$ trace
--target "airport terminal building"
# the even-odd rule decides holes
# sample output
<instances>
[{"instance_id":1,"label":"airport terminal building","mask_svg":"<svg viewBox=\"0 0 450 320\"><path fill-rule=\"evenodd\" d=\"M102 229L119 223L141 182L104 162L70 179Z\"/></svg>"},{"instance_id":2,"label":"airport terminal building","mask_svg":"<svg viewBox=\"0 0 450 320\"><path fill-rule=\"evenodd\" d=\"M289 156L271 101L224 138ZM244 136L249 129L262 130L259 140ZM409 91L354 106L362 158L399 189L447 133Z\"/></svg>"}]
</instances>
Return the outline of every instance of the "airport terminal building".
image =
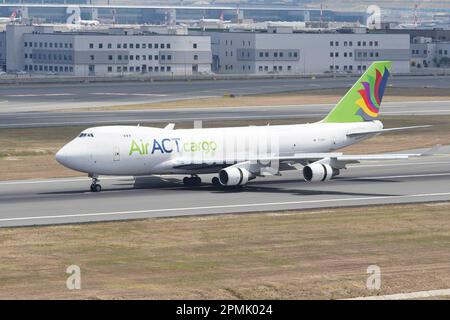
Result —
<instances>
[{"instance_id":1,"label":"airport terminal building","mask_svg":"<svg viewBox=\"0 0 450 320\"><path fill-rule=\"evenodd\" d=\"M374 61L379 60L393 60L393 72L400 73L407 73L410 69L410 47L409 34L390 34L359 32L338 32L318 33L296 32L289 28L283 27L273 27L264 32L230 31L222 31L200 32L211 37L213 58L212 71L217 73L232 74L309 74L332 73L361 73Z\"/></svg>"},{"instance_id":2,"label":"airport terminal building","mask_svg":"<svg viewBox=\"0 0 450 320\"><path fill-rule=\"evenodd\" d=\"M364 29L359 29L318 32L294 31L291 27L281 26L269 27L265 30L253 31L228 29L214 30L206 30L179 28L175 30L164 26L116 27L61 31L54 26L31 26L15 24L8 24L5 32L0 32L0 63L4 65L7 72L24 72L32 74L55 74L84 77L93 76L113 76L146 75L150 77L173 77L218 74L271 75L299 75L331 73L349 73L358 74L364 72L374 60L392 60L394 73L406 73L410 72L411 56L411 44L408 34L389 34L368 32Z\"/></svg>"},{"instance_id":3,"label":"airport terminal building","mask_svg":"<svg viewBox=\"0 0 450 320\"><path fill-rule=\"evenodd\" d=\"M111 76L135 74L150 74L156 76L189 76L195 74L207 74L211 72L211 51L210 38L206 36L167 34L159 34L143 28L113 28L88 32L64 32L56 31L51 27L43 27L16 25L8 25L6 29L6 68L8 72L14 72L23 71L34 74L58 74L78 76Z\"/></svg>"}]
</instances>

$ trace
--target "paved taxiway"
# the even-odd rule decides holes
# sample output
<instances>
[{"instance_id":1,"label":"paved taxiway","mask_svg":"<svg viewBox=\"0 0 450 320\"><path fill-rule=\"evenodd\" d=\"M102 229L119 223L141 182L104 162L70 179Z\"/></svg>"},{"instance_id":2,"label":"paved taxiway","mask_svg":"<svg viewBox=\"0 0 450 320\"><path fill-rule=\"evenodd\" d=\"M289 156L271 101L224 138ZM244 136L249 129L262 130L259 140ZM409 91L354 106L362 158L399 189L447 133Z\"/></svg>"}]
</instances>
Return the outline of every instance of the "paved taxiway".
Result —
<instances>
[{"instance_id":1,"label":"paved taxiway","mask_svg":"<svg viewBox=\"0 0 450 320\"><path fill-rule=\"evenodd\" d=\"M282 177L260 178L250 182L244 190L235 190L216 188L206 183L198 188L183 188L179 177L158 177L140 178L136 182L131 178L109 178L101 180L104 190L100 193L92 193L88 191L90 181L86 178L74 178L34 181L0 181L0 226L17 226L132 219L139 218L250 212L363 205L393 203L402 203L450 200L450 147L443 147L436 156L418 158L406 161L369 162L352 166L336 179L326 183L310 183L303 182L298 171L285 172Z\"/></svg>"},{"instance_id":2,"label":"paved taxiway","mask_svg":"<svg viewBox=\"0 0 450 320\"><path fill-rule=\"evenodd\" d=\"M206 108L127 111L78 112L66 112L62 113L56 112L8 113L0 113L0 128L19 128L76 125L89 126L115 124L130 124L164 122L176 122L200 120L209 121L232 120L283 119L313 117L321 117L326 115L334 105L328 104L317 104L315 105L277 106ZM450 101L430 101L410 102L383 102L382 115L450 115Z\"/></svg>"},{"instance_id":3,"label":"paved taxiway","mask_svg":"<svg viewBox=\"0 0 450 320\"><path fill-rule=\"evenodd\" d=\"M238 95L284 92L318 89L337 88L347 88L352 86L356 78L352 77L345 78L321 78L313 79L309 78L295 79L267 79L188 81L138 82L106 83L54 84L12 85L0 85L0 112L40 111L107 106L115 105L178 100L185 99L222 96L226 92ZM397 87L422 88L426 86L432 88L450 88L450 77L416 76L407 76L397 77L393 76L390 86Z\"/></svg>"}]
</instances>

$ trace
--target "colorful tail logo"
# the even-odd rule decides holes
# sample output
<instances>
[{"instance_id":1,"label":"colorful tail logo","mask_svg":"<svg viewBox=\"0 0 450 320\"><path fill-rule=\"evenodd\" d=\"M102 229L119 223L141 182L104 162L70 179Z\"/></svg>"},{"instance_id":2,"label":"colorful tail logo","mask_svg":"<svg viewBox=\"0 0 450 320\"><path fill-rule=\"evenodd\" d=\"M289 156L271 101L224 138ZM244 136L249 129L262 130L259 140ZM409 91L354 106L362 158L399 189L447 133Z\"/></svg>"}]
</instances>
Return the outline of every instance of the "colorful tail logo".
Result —
<instances>
[{"instance_id":1,"label":"colorful tail logo","mask_svg":"<svg viewBox=\"0 0 450 320\"><path fill-rule=\"evenodd\" d=\"M358 92L362 98L356 101L356 104L360 107L356 114L362 117L364 120L369 121L376 119L378 117L380 106L384 93L387 82L389 76L389 72L387 68L384 68L384 72L382 76L381 73L377 68L376 71L376 78L371 77L367 75L368 81L362 82L364 89L359 90Z\"/></svg>"}]
</instances>

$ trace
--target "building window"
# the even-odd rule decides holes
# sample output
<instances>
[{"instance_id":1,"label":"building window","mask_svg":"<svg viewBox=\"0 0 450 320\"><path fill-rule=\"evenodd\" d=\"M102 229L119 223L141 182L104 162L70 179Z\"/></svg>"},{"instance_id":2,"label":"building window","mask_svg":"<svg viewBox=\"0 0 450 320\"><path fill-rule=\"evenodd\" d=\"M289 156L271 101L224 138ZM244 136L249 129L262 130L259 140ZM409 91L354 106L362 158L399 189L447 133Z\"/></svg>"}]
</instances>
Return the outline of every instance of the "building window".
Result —
<instances>
[{"instance_id":1,"label":"building window","mask_svg":"<svg viewBox=\"0 0 450 320\"><path fill-rule=\"evenodd\" d=\"M133 49L134 48L134 44L132 43L130 43L129 46L130 49ZM131 72L131 68L130 66L130 70Z\"/></svg>"},{"instance_id":2,"label":"building window","mask_svg":"<svg viewBox=\"0 0 450 320\"><path fill-rule=\"evenodd\" d=\"M154 48L157 49L158 49L158 45L159 44L155 43Z\"/></svg>"},{"instance_id":3,"label":"building window","mask_svg":"<svg viewBox=\"0 0 450 320\"><path fill-rule=\"evenodd\" d=\"M150 49L152 49L152 44L150 42L148 45L149 50Z\"/></svg>"},{"instance_id":4,"label":"building window","mask_svg":"<svg viewBox=\"0 0 450 320\"><path fill-rule=\"evenodd\" d=\"M198 45L197 47L197 43L193 43L193 48L196 49L197 49Z\"/></svg>"},{"instance_id":5,"label":"building window","mask_svg":"<svg viewBox=\"0 0 450 320\"><path fill-rule=\"evenodd\" d=\"M161 55L161 60L165 60L165 55Z\"/></svg>"},{"instance_id":6,"label":"building window","mask_svg":"<svg viewBox=\"0 0 450 320\"><path fill-rule=\"evenodd\" d=\"M347 41L344 41L344 45L346 48L347 45Z\"/></svg>"},{"instance_id":7,"label":"building window","mask_svg":"<svg viewBox=\"0 0 450 320\"><path fill-rule=\"evenodd\" d=\"M361 41L358 41L357 44L358 47L362 46L361 45Z\"/></svg>"},{"instance_id":8,"label":"building window","mask_svg":"<svg viewBox=\"0 0 450 320\"><path fill-rule=\"evenodd\" d=\"M260 65L258 69L260 73L261 72L263 71L263 67L261 66Z\"/></svg>"},{"instance_id":9,"label":"building window","mask_svg":"<svg viewBox=\"0 0 450 320\"><path fill-rule=\"evenodd\" d=\"M337 40L335 43L335 46L339 46L339 42Z\"/></svg>"},{"instance_id":10,"label":"building window","mask_svg":"<svg viewBox=\"0 0 450 320\"><path fill-rule=\"evenodd\" d=\"M158 58L158 55L155 55L154 58L154 60L158 60L159 56Z\"/></svg>"},{"instance_id":11,"label":"building window","mask_svg":"<svg viewBox=\"0 0 450 320\"><path fill-rule=\"evenodd\" d=\"M195 61L198 60L198 55L194 55L194 59Z\"/></svg>"},{"instance_id":12,"label":"building window","mask_svg":"<svg viewBox=\"0 0 450 320\"><path fill-rule=\"evenodd\" d=\"M153 55L152 57L152 55L148 55L148 60L152 60Z\"/></svg>"},{"instance_id":13,"label":"building window","mask_svg":"<svg viewBox=\"0 0 450 320\"><path fill-rule=\"evenodd\" d=\"M129 69L130 72L134 72L134 66L130 66Z\"/></svg>"},{"instance_id":14,"label":"building window","mask_svg":"<svg viewBox=\"0 0 450 320\"><path fill-rule=\"evenodd\" d=\"M117 72L120 72L118 73L122 72L122 67L121 66L117 66L117 69L116 67Z\"/></svg>"},{"instance_id":15,"label":"building window","mask_svg":"<svg viewBox=\"0 0 450 320\"><path fill-rule=\"evenodd\" d=\"M333 46L334 45L334 41L330 41L330 46Z\"/></svg>"},{"instance_id":16,"label":"building window","mask_svg":"<svg viewBox=\"0 0 450 320\"><path fill-rule=\"evenodd\" d=\"M330 52L330 57L333 57L334 55L334 53L332 52Z\"/></svg>"},{"instance_id":17,"label":"building window","mask_svg":"<svg viewBox=\"0 0 450 320\"><path fill-rule=\"evenodd\" d=\"M107 68L107 72L110 72L108 73L112 72L112 66L108 66Z\"/></svg>"},{"instance_id":18,"label":"building window","mask_svg":"<svg viewBox=\"0 0 450 320\"><path fill-rule=\"evenodd\" d=\"M135 45L136 49L140 49L140 44L137 44Z\"/></svg>"},{"instance_id":19,"label":"building window","mask_svg":"<svg viewBox=\"0 0 450 320\"><path fill-rule=\"evenodd\" d=\"M108 43L107 47L108 45L108 49L111 49L112 48L112 44L110 43Z\"/></svg>"},{"instance_id":20,"label":"building window","mask_svg":"<svg viewBox=\"0 0 450 320\"><path fill-rule=\"evenodd\" d=\"M145 50L147 46L144 42L142 45L143 50L144 48Z\"/></svg>"},{"instance_id":21,"label":"building window","mask_svg":"<svg viewBox=\"0 0 450 320\"><path fill-rule=\"evenodd\" d=\"M99 49L102 49L103 48L103 44L101 43L99 43L98 46Z\"/></svg>"},{"instance_id":22,"label":"building window","mask_svg":"<svg viewBox=\"0 0 450 320\"><path fill-rule=\"evenodd\" d=\"M90 55L90 59L92 62L95 58L94 55Z\"/></svg>"},{"instance_id":23,"label":"building window","mask_svg":"<svg viewBox=\"0 0 450 320\"><path fill-rule=\"evenodd\" d=\"M127 49L127 43L124 43L123 46L124 49Z\"/></svg>"},{"instance_id":24,"label":"building window","mask_svg":"<svg viewBox=\"0 0 450 320\"><path fill-rule=\"evenodd\" d=\"M268 66L264 66L264 71L268 71Z\"/></svg>"},{"instance_id":25,"label":"building window","mask_svg":"<svg viewBox=\"0 0 450 320\"><path fill-rule=\"evenodd\" d=\"M277 58L278 56L278 52L274 52L274 57Z\"/></svg>"},{"instance_id":26,"label":"building window","mask_svg":"<svg viewBox=\"0 0 450 320\"><path fill-rule=\"evenodd\" d=\"M378 41L374 41L374 45L377 46L378 46Z\"/></svg>"},{"instance_id":27,"label":"building window","mask_svg":"<svg viewBox=\"0 0 450 320\"><path fill-rule=\"evenodd\" d=\"M369 46L373 46L373 41L369 41Z\"/></svg>"},{"instance_id":28,"label":"building window","mask_svg":"<svg viewBox=\"0 0 450 320\"><path fill-rule=\"evenodd\" d=\"M169 49L171 48L171 44L169 43L168 42L166 46L168 50ZM170 68L169 66L168 68Z\"/></svg>"},{"instance_id":29,"label":"building window","mask_svg":"<svg viewBox=\"0 0 450 320\"><path fill-rule=\"evenodd\" d=\"M121 49L121 44L119 42L117 45L118 50L119 49Z\"/></svg>"},{"instance_id":30,"label":"building window","mask_svg":"<svg viewBox=\"0 0 450 320\"><path fill-rule=\"evenodd\" d=\"M287 68L288 71L291 71L292 70L292 66L289 65Z\"/></svg>"},{"instance_id":31,"label":"building window","mask_svg":"<svg viewBox=\"0 0 450 320\"><path fill-rule=\"evenodd\" d=\"M94 44L92 43L90 43L89 46L90 49L93 49L94 48Z\"/></svg>"},{"instance_id":32,"label":"building window","mask_svg":"<svg viewBox=\"0 0 450 320\"><path fill-rule=\"evenodd\" d=\"M161 49L164 49L165 48L165 44L163 42L160 46Z\"/></svg>"},{"instance_id":33,"label":"building window","mask_svg":"<svg viewBox=\"0 0 450 320\"><path fill-rule=\"evenodd\" d=\"M113 56L111 55L109 55L108 58L108 60L113 60Z\"/></svg>"},{"instance_id":34,"label":"building window","mask_svg":"<svg viewBox=\"0 0 450 320\"><path fill-rule=\"evenodd\" d=\"M349 52L349 57L352 57L353 56L352 52Z\"/></svg>"}]
</instances>

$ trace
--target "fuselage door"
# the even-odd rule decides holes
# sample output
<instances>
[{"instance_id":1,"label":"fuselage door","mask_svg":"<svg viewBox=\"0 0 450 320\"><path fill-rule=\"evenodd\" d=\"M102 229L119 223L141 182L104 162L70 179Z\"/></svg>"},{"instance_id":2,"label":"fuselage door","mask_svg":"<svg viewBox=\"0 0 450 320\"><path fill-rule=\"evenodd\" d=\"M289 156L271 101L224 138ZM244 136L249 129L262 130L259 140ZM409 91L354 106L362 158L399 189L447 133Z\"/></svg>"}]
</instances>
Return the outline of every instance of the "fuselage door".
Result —
<instances>
[{"instance_id":1,"label":"fuselage door","mask_svg":"<svg viewBox=\"0 0 450 320\"><path fill-rule=\"evenodd\" d=\"M120 151L119 147L113 147L113 161L120 161Z\"/></svg>"}]
</instances>

